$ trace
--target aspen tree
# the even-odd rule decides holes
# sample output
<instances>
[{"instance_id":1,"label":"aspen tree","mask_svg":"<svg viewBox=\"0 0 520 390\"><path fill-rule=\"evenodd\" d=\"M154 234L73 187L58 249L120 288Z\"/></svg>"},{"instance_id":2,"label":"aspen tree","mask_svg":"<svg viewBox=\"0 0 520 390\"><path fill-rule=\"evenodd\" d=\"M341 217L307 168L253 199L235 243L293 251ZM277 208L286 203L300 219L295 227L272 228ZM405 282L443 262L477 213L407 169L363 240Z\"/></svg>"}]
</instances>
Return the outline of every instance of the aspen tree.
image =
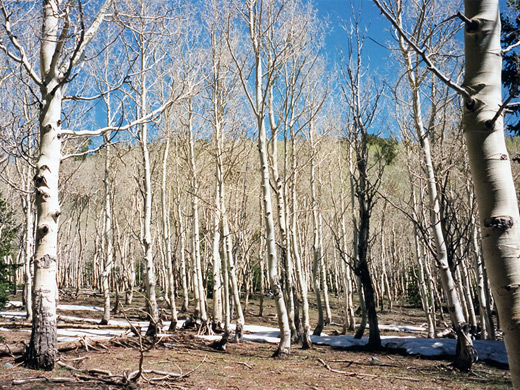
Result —
<instances>
[{"instance_id":1,"label":"aspen tree","mask_svg":"<svg viewBox=\"0 0 520 390\"><path fill-rule=\"evenodd\" d=\"M25 364L30 367L51 370L54 366L57 352L56 305L57 288L56 284L58 219L61 213L58 197L59 168L61 160L62 124L61 113L65 86L70 80L74 67L81 62L86 48L95 35L112 0L105 1L88 29L84 28L83 10L80 2L76 13L72 3L63 4L61 0L45 0L42 5L42 23L39 62L38 66L33 65L14 28L18 26L10 21L14 13L2 3L0 7L4 23L4 29L10 42L8 46L0 43L0 49L8 55L11 60L20 64L40 90L39 140L40 144L35 179L37 220L34 262L33 317L31 339L25 355ZM74 18L78 24L78 35L72 35Z\"/></svg>"},{"instance_id":2,"label":"aspen tree","mask_svg":"<svg viewBox=\"0 0 520 390\"><path fill-rule=\"evenodd\" d=\"M280 330L280 343L274 356L282 356L290 353L291 335L287 310L283 293L279 278L279 261L276 247L274 218L271 197L270 174L270 166L268 157L266 121L266 115L268 115L267 98L267 93L274 78L277 64L273 60L266 62L268 66L264 75L263 65L265 61L264 45L267 38L265 28L266 18L271 20L267 32L276 27L284 3L275 1L268 4L254 0L247 0L244 10L239 10L247 23L251 48L254 61L253 77L254 81L254 91L250 92L246 78L247 77L242 60L238 58L237 54L231 50L231 54L237 68L241 82L256 119L258 131L258 146L261 170L261 186L265 228L265 235L267 250L269 280L273 292ZM230 36L226 39L230 48ZM267 15L272 15L271 19ZM263 85L265 80L267 85Z\"/></svg>"},{"instance_id":3,"label":"aspen tree","mask_svg":"<svg viewBox=\"0 0 520 390\"><path fill-rule=\"evenodd\" d=\"M195 156L195 134L193 126L193 105L191 97L187 104L187 111L188 119L186 124L187 128L188 146L188 157L191 174L191 183L193 194L191 202L193 219L192 222L192 252L194 268L193 270L194 274L195 302L196 307L195 318L200 319L203 328L207 326L207 309L206 296L203 283L200 243L199 199L199 188L198 171Z\"/></svg>"},{"instance_id":4,"label":"aspen tree","mask_svg":"<svg viewBox=\"0 0 520 390\"><path fill-rule=\"evenodd\" d=\"M463 86L459 86L435 67L427 51L419 46L420 43L410 40L396 19L382 6L378 0L374 1L399 32L399 36L419 54L435 75L461 95L464 103L462 123L468 150L468 154L479 210L482 238L483 255L502 326L514 388L520 388L520 308L520 265L517 260L520 255L520 242L518 205L509 157L505 144L503 125L504 108L501 91L502 51L500 44L500 17L498 0L465 0L465 15L457 14L465 23L464 45L465 49L465 74Z\"/></svg>"},{"instance_id":5,"label":"aspen tree","mask_svg":"<svg viewBox=\"0 0 520 390\"><path fill-rule=\"evenodd\" d=\"M167 199L168 198L167 187L167 176L168 158L170 150L170 139L171 135L167 133L165 136L165 143L163 155L162 173L161 182L161 200L163 241L165 249L165 258L167 275L166 286L167 300L170 307L171 322L168 330L175 331L178 322L176 302L173 263L172 244L170 234L170 222L169 217L170 211Z\"/></svg>"},{"instance_id":6,"label":"aspen tree","mask_svg":"<svg viewBox=\"0 0 520 390\"><path fill-rule=\"evenodd\" d=\"M370 261L369 248L371 219L386 162L383 155L371 157L369 150L368 131L373 127L379 106L379 101L382 95L382 89L372 88L365 80L361 54L364 46L364 38L360 32L358 20L354 19L352 27L346 30L351 34L348 43L348 55L341 71L344 79L343 92L343 97L350 111L349 128L350 165L353 221L355 230L353 243L355 247L353 258L350 264L360 283L360 302L363 309L363 302L366 309L355 337L360 339L364 331L365 317L369 324L369 335L368 348L381 349L381 341L376 310L376 299L371 270L369 266Z\"/></svg>"},{"instance_id":7,"label":"aspen tree","mask_svg":"<svg viewBox=\"0 0 520 390\"><path fill-rule=\"evenodd\" d=\"M500 44L500 16L498 0L464 0L466 22L465 35L465 75L463 88L468 93L464 95L463 125L474 186L479 209L483 255L493 294L495 299L502 328L514 387L520 389L520 308L520 261L520 218L509 156L505 144L503 121L504 108L501 94L502 51Z\"/></svg>"}]
</instances>

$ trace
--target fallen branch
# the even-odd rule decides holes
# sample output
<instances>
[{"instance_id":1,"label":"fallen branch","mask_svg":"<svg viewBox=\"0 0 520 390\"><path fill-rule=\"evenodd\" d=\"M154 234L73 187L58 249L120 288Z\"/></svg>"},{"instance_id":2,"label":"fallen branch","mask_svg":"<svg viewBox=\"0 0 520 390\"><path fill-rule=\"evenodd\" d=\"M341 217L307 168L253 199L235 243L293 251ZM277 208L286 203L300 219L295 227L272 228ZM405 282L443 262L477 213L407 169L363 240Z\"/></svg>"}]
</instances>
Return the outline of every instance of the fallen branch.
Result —
<instances>
[{"instance_id":1,"label":"fallen branch","mask_svg":"<svg viewBox=\"0 0 520 390\"><path fill-rule=\"evenodd\" d=\"M5 344L4 346L0 346L0 356L9 356L22 355L25 351L26 346L24 344L20 345L9 345ZM57 348L59 352L64 352L81 348L86 344L84 339L78 339L78 340L63 342L59 343ZM94 340L90 339L88 346L92 348L92 344L94 343L99 346L105 343L109 343L112 341L109 339L100 339Z\"/></svg>"},{"instance_id":2,"label":"fallen branch","mask_svg":"<svg viewBox=\"0 0 520 390\"><path fill-rule=\"evenodd\" d=\"M27 321L2 321L4 322L0 322L0 327L31 327L32 325L32 323Z\"/></svg>"},{"instance_id":3,"label":"fallen branch","mask_svg":"<svg viewBox=\"0 0 520 390\"><path fill-rule=\"evenodd\" d=\"M126 330L131 328L131 326L124 324L109 324L105 325L84 323L58 323L57 328L85 329L121 329ZM11 328L11 327L18 328L23 328L28 327L29 329L32 325L32 322L22 321L5 321L0 323L0 327Z\"/></svg>"},{"instance_id":4,"label":"fallen branch","mask_svg":"<svg viewBox=\"0 0 520 390\"><path fill-rule=\"evenodd\" d=\"M24 353L26 348L25 345L10 345L6 344L2 346L0 346L0 356L11 356L20 355Z\"/></svg>"},{"instance_id":5,"label":"fallen branch","mask_svg":"<svg viewBox=\"0 0 520 390\"><path fill-rule=\"evenodd\" d=\"M378 378L381 376L374 374L360 373L344 371L334 369L324 361L320 358L316 359L328 370L335 373L342 374L348 376L358 376L371 377ZM385 378L404 380L410 381L419 382L422 380L420 379L409 377L405 377L397 376L385 375Z\"/></svg>"},{"instance_id":6,"label":"fallen branch","mask_svg":"<svg viewBox=\"0 0 520 390\"><path fill-rule=\"evenodd\" d=\"M12 385L21 385L29 383L41 382L62 383L68 383L75 382L77 381L73 378L65 377L53 377L55 378L49 377L50 378L41 376L39 377L21 379L17 379L12 381Z\"/></svg>"},{"instance_id":7,"label":"fallen branch","mask_svg":"<svg viewBox=\"0 0 520 390\"><path fill-rule=\"evenodd\" d=\"M143 378L148 382L152 383L176 380L187 377L189 374L176 373L152 369L146 370L138 370L134 371L129 374L120 375L114 374L108 370L98 369L80 369L73 366L62 361L58 361L57 364L61 367L65 368L73 372L77 380L86 381L100 381L104 383L122 386L127 385L132 382L136 382L143 374L150 374L161 375L157 377L147 379Z\"/></svg>"}]
</instances>

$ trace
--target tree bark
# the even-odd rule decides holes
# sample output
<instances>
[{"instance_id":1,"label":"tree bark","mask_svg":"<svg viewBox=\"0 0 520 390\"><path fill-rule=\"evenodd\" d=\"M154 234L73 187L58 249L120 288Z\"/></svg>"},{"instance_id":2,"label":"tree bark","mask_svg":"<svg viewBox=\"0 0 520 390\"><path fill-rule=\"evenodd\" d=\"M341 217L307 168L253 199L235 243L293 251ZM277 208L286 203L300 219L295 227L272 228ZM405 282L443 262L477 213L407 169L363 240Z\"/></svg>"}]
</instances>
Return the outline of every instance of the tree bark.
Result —
<instances>
[{"instance_id":1,"label":"tree bark","mask_svg":"<svg viewBox=\"0 0 520 390\"><path fill-rule=\"evenodd\" d=\"M103 259L101 279L102 277L103 307L103 315L100 323L104 325L108 324L110 320L111 307L110 306L110 299L109 276L111 271L113 259L113 246L112 223L111 194L110 163L110 152L111 148L110 141L110 133L105 135L105 143L107 141L105 161L104 184L104 195L105 199L104 216L104 235L105 251ZM108 123L110 124L110 112L109 103L106 103Z\"/></svg>"},{"instance_id":2,"label":"tree bark","mask_svg":"<svg viewBox=\"0 0 520 390\"><path fill-rule=\"evenodd\" d=\"M189 160L192 177L192 188L193 194L192 199L193 231L192 242L194 266L194 275L195 281L194 285L196 289L195 298L196 311L198 311L196 317L200 317L203 328L207 325L206 299L202 274L202 268L200 248L200 243L199 202L199 187L196 163L194 150L195 144L195 137L193 129L193 117L192 104L191 99L188 103L188 134Z\"/></svg>"},{"instance_id":3,"label":"tree bark","mask_svg":"<svg viewBox=\"0 0 520 390\"><path fill-rule=\"evenodd\" d=\"M465 35L465 75L464 86L474 100L465 103L463 117L463 126L480 215L483 255L491 286L496 303L506 346L512 378L513 386L520 389L520 309L520 224L517 200L508 152L505 145L502 116L495 117L502 104L501 83L502 60L500 42L501 27L498 0L465 0L466 15L473 23L466 26Z\"/></svg>"},{"instance_id":4,"label":"tree bark","mask_svg":"<svg viewBox=\"0 0 520 390\"><path fill-rule=\"evenodd\" d=\"M46 81L40 85L41 99L42 104L39 115L40 149L35 176L37 219L36 236L34 260L33 315L32 330L30 342L25 358L26 367L39 369L52 370L56 360L57 348L56 307L57 287L56 282L57 260L57 240L59 215L61 214L58 196L58 185L61 156L61 139L59 135L61 123L61 115L63 94L58 67L53 62L53 58L58 46L58 31L60 21L53 8L58 6L56 0L51 0L43 3L43 18L42 37L40 57L40 69L41 79Z\"/></svg>"},{"instance_id":5,"label":"tree bark","mask_svg":"<svg viewBox=\"0 0 520 390\"><path fill-rule=\"evenodd\" d=\"M162 227L163 239L165 250L166 274L166 287L167 298L170 308L171 322L168 330L175 331L178 322L175 292L175 286L173 260L172 247L170 235L170 228L169 213L170 215L167 199L167 176L168 158L170 147L170 134L166 134L165 147L163 158L161 190Z\"/></svg>"}]
</instances>

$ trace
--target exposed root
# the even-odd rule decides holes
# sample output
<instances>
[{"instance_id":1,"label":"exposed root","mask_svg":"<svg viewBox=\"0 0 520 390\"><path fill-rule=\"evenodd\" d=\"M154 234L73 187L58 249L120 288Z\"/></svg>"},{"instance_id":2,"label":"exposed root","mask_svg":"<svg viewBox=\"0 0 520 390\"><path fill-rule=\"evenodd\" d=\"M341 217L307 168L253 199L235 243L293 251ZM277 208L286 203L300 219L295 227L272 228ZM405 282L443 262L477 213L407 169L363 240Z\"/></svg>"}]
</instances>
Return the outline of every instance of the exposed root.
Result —
<instances>
[{"instance_id":1,"label":"exposed root","mask_svg":"<svg viewBox=\"0 0 520 390\"><path fill-rule=\"evenodd\" d=\"M224 333L221 338L221 339L210 344L210 347L219 351L221 351L225 352L227 348L227 345L229 341L229 334L228 332L224 332Z\"/></svg>"},{"instance_id":2,"label":"exposed root","mask_svg":"<svg viewBox=\"0 0 520 390\"><path fill-rule=\"evenodd\" d=\"M284 359L290 356L290 350L287 348L283 348L279 347L274 353L272 356L274 358L280 359Z\"/></svg>"},{"instance_id":3,"label":"exposed root","mask_svg":"<svg viewBox=\"0 0 520 390\"><path fill-rule=\"evenodd\" d=\"M243 337L243 324L237 322L235 332L235 342L239 343L242 341Z\"/></svg>"},{"instance_id":4,"label":"exposed root","mask_svg":"<svg viewBox=\"0 0 520 390\"><path fill-rule=\"evenodd\" d=\"M304 331L302 335L302 349L312 349L313 347L313 345L310 336L310 332L306 331Z\"/></svg>"}]
</instances>

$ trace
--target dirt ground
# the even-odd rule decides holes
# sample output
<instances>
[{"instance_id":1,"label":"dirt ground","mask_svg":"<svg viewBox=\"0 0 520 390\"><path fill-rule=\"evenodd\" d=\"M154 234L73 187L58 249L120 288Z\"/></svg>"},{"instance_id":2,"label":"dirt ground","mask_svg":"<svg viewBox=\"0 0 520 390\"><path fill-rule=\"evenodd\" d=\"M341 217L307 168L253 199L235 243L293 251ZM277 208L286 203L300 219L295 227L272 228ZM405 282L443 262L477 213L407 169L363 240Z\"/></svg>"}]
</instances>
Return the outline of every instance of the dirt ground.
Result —
<instances>
[{"instance_id":1,"label":"dirt ground","mask_svg":"<svg viewBox=\"0 0 520 390\"><path fill-rule=\"evenodd\" d=\"M0 358L0 389L119 389L123 388L148 389L189 389L212 390L237 389L251 390L260 389L361 389L365 390L374 389L511 389L509 371L477 362L471 373L462 373L451 368L449 361L428 360L410 356L403 356L384 353L355 352L335 349L327 346L316 346L311 350L302 350L300 346L294 346L289 357L278 359L271 358L276 345L248 342L228 344L227 352L217 351L210 347L211 342L200 339L193 330L182 330L162 339L151 349L143 354L143 369L157 372L145 374L134 383L123 386L106 382L108 372L115 377L138 370L141 354L137 337L125 341L98 345L90 342L88 351L83 347L59 354L59 360L70 368L58 367L48 372L26 369L9 356ZM381 323L388 324L405 320L399 313L404 311L408 326L420 323L421 315L408 308L398 308L391 313L382 313ZM252 302L245 322L273 326L276 320L272 312L272 305L266 306L266 314L261 318L257 316L257 303ZM21 341L28 342L30 334L27 330L15 329L9 332L0 332L4 343L11 345ZM164 372L181 374L181 377L164 379ZM340 330L334 323L325 330L331 334ZM18 384L20 379L33 381ZM90 298L88 304L98 304ZM84 300L75 303L87 304ZM96 375L97 370L104 375ZM83 315L96 315L91 312Z\"/></svg>"}]
</instances>

